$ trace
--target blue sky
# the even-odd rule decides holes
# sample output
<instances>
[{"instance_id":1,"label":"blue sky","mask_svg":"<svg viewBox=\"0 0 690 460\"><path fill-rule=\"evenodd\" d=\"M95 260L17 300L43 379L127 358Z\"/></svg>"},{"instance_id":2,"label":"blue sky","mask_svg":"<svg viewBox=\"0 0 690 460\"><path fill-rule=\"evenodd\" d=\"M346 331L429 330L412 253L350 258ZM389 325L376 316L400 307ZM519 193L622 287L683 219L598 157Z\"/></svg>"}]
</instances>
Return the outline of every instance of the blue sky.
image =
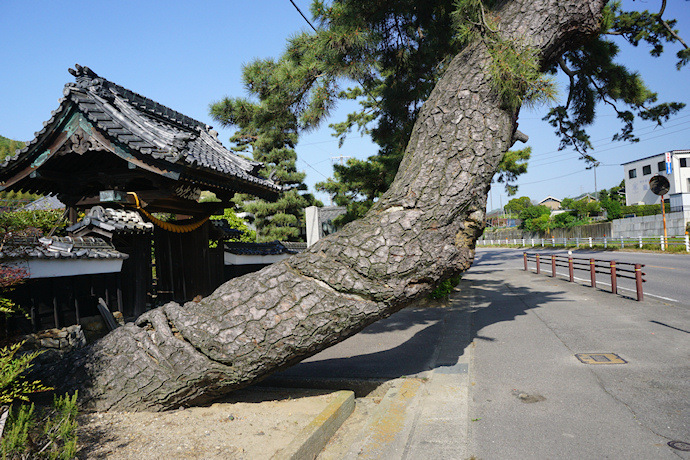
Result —
<instances>
[{"instance_id":1,"label":"blue sky","mask_svg":"<svg viewBox=\"0 0 690 460\"><path fill-rule=\"evenodd\" d=\"M240 78L242 65L257 58L276 57L284 50L286 38L309 27L288 0L219 1L209 0L204 2L121 0L84 1L80 0L0 0L0 51L4 64L0 79L0 135L19 140L30 140L57 106L64 84L74 79L66 70L76 63L89 67L101 76L215 127L225 145L233 130L220 128L208 115L208 105L226 96L245 96ZM563 198L594 190L594 171L588 170L573 150L558 151L558 141L542 118L547 109L522 110L519 129L529 135L533 154L528 173L520 178L518 195L540 200L548 195ZM611 136L619 129L613 110L603 107L591 132L595 147L593 153L602 164L596 171L597 189L609 188L619 183L624 175L621 163L675 149L690 148L690 108L686 108L662 129L645 122L638 123L641 142L634 144L611 143ZM353 133L340 150L326 123L323 128L302 138L297 148L299 169L307 173L306 181L312 191L314 184L332 175L332 164L339 156L365 158L375 153L376 147L366 138ZM673 56L679 48L669 46L667 55L657 59L649 57L647 46L633 48L622 44L622 62L640 72L661 101L680 101L690 105L690 67L677 72ZM670 0L665 15L679 19L678 28L686 42L690 41L690 1ZM496 208L508 200L501 184L496 184L490 196L489 208ZM632 1L626 0L623 7L658 9L660 0ZM340 106L331 121L341 121L352 106ZM296 4L309 16L310 0L295 0ZM328 205L328 197L322 194L318 196Z\"/></svg>"}]
</instances>

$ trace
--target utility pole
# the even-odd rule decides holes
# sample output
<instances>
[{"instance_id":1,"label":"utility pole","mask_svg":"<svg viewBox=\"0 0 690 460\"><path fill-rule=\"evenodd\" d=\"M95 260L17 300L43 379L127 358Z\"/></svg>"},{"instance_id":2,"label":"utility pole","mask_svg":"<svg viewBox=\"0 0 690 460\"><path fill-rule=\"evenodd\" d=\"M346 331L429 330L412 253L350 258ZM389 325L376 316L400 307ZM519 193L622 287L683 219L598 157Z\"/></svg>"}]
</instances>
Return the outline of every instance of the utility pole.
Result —
<instances>
[{"instance_id":1,"label":"utility pole","mask_svg":"<svg viewBox=\"0 0 690 460\"><path fill-rule=\"evenodd\" d=\"M354 158L350 156L339 155L341 156L330 157L331 160L339 160L341 166L344 165L345 160ZM334 161L333 164L334 164L338 161Z\"/></svg>"},{"instance_id":2,"label":"utility pole","mask_svg":"<svg viewBox=\"0 0 690 460\"><path fill-rule=\"evenodd\" d=\"M594 175L595 196L595 200L598 201L598 192L596 174L596 169L599 165L600 163L601 162L597 161L590 166L585 169L593 169Z\"/></svg>"}]
</instances>

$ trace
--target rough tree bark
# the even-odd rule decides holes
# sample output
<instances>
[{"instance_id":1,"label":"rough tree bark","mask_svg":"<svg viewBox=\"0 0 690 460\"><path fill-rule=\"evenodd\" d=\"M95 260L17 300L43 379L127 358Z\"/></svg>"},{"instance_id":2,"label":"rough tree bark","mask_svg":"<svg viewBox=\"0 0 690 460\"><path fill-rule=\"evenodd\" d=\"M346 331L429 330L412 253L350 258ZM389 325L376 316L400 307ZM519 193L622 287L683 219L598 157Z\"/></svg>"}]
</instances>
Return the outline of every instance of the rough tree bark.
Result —
<instances>
[{"instance_id":1,"label":"rough tree bark","mask_svg":"<svg viewBox=\"0 0 690 460\"><path fill-rule=\"evenodd\" d=\"M293 364L356 333L368 325L395 312L431 290L440 281L469 268L473 260L475 240L483 229L488 188L501 157L510 146L517 127L517 113L504 110L491 88L487 67L490 58L484 45L478 42L456 56L420 113L395 182L365 217L292 258L222 285L209 297L182 305L171 303L142 315L135 323L119 328L74 358L68 376L58 373L60 390L78 388L81 399L94 409L162 410L206 402ZM596 33L604 0L561 1L557 0L523 0L504 2L498 13L503 37L520 39L541 50L544 63L555 60L565 49Z\"/></svg>"}]
</instances>

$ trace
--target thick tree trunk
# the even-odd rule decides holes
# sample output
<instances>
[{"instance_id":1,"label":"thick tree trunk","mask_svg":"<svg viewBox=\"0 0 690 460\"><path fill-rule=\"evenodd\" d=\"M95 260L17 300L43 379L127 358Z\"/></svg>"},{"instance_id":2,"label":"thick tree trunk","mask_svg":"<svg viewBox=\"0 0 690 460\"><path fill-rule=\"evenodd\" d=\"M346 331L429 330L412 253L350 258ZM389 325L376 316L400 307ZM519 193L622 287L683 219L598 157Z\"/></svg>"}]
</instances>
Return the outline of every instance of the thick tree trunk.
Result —
<instances>
[{"instance_id":1,"label":"thick tree trunk","mask_svg":"<svg viewBox=\"0 0 690 460\"><path fill-rule=\"evenodd\" d=\"M143 315L136 322L116 330L74 359L70 377L60 381L60 388L79 388L82 399L95 409L161 410L208 401L295 363L350 336L366 326L401 309L429 291L442 280L467 269L472 264L475 240L483 229L487 191L501 157L510 146L516 127L516 114L503 109L491 89L487 68L490 58L481 42L457 55L421 111L394 184L365 217L313 246L310 250L260 271L228 282L202 301L179 305L173 302ZM550 61L575 42L595 33L604 0L575 1L543 0L506 1L499 12L502 36L522 40L543 51L544 62Z\"/></svg>"}]
</instances>

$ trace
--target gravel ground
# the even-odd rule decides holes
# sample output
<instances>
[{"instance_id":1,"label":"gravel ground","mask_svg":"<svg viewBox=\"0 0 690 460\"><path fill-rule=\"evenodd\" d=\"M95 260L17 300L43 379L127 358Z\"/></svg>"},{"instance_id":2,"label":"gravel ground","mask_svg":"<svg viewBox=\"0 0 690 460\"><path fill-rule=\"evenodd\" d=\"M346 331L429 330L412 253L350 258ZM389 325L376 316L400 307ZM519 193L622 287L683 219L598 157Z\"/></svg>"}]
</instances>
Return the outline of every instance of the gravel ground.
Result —
<instances>
[{"instance_id":1,"label":"gravel ground","mask_svg":"<svg viewBox=\"0 0 690 460\"><path fill-rule=\"evenodd\" d=\"M269 459L280 449L285 447L333 400L330 392L314 390L268 389L251 388L233 393L226 399L205 407L195 407L160 413L140 412L120 412L88 413L80 415L79 425L80 459L138 460L175 459L244 459L248 460Z\"/></svg>"}]
</instances>

